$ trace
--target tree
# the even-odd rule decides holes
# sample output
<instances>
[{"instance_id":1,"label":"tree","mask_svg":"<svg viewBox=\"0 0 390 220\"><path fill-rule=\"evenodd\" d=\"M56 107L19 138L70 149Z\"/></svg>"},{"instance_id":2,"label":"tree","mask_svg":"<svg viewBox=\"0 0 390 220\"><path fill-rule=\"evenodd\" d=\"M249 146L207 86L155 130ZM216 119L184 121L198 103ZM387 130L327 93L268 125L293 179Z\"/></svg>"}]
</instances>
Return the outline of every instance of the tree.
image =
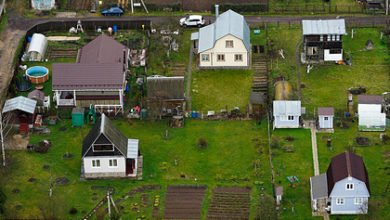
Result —
<instances>
[{"instance_id":1,"label":"tree","mask_svg":"<svg viewBox=\"0 0 390 220\"><path fill-rule=\"evenodd\" d=\"M6 141L7 137L11 134L12 128L12 127L10 124L12 114L8 114L4 115L2 113L2 109L0 109L0 135L2 152L2 162L3 168L6 164L5 149Z\"/></svg>"},{"instance_id":2,"label":"tree","mask_svg":"<svg viewBox=\"0 0 390 220\"><path fill-rule=\"evenodd\" d=\"M275 202L273 198L267 195L263 195L265 196L260 197L259 203L257 208L255 220L272 220L277 219L277 213L275 205Z\"/></svg>"}]
</instances>

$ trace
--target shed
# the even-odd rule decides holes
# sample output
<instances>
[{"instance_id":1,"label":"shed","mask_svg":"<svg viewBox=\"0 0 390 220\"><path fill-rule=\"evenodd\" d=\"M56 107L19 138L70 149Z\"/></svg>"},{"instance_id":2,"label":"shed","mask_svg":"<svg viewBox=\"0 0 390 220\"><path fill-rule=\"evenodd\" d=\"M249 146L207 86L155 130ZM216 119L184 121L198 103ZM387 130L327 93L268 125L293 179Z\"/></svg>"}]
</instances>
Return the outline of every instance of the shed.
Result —
<instances>
[{"instance_id":1,"label":"shed","mask_svg":"<svg viewBox=\"0 0 390 220\"><path fill-rule=\"evenodd\" d=\"M73 108L72 113L72 126L83 126L84 124L84 115L85 109L80 107L75 107L77 108Z\"/></svg>"},{"instance_id":2,"label":"shed","mask_svg":"<svg viewBox=\"0 0 390 220\"><path fill-rule=\"evenodd\" d=\"M275 100L277 101L273 101L273 108L274 124L274 128L297 128L300 126L301 106L301 101L289 101L285 100L281 101L282 100Z\"/></svg>"},{"instance_id":3,"label":"shed","mask_svg":"<svg viewBox=\"0 0 390 220\"><path fill-rule=\"evenodd\" d=\"M358 95L358 105L359 127L359 131L384 131L386 128L386 115L383 110L383 100L382 96L378 95Z\"/></svg>"},{"instance_id":4,"label":"shed","mask_svg":"<svg viewBox=\"0 0 390 220\"><path fill-rule=\"evenodd\" d=\"M2 111L3 114L9 115L10 116L6 116L11 118L11 123L16 124L20 126L20 132L27 133L30 125L33 126L35 114L35 109L37 102L36 100L30 99L22 96L18 96L18 97L13 98L6 101Z\"/></svg>"},{"instance_id":5,"label":"shed","mask_svg":"<svg viewBox=\"0 0 390 220\"><path fill-rule=\"evenodd\" d=\"M276 201L277 205L281 205L280 204L282 200L283 191L283 187L281 186L277 187L276 187L275 191L276 197Z\"/></svg>"},{"instance_id":6,"label":"shed","mask_svg":"<svg viewBox=\"0 0 390 220\"><path fill-rule=\"evenodd\" d=\"M28 94L28 98L32 99L37 101L37 105L39 106L43 106L45 99L45 94L41 91L36 89L34 90Z\"/></svg>"},{"instance_id":7,"label":"shed","mask_svg":"<svg viewBox=\"0 0 390 220\"><path fill-rule=\"evenodd\" d=\"M34 33L32 36L32 38L28 49L26 57L27 57L27 61L41 61L45 58L44 57L48 44L46 37L42 34L38 33Z\"/></svg>"},{"instance_id":8,"label":"shed","mask_svg":"<svg viewBox=\"0 0 390 220\"><path fill-rule=\"evenodd\" d=\"M334 107L319 107L318 109L318 113L319 129L333 129Z\"/></svg>"},{"instance_id":9,"label":"shed","mask_svg":"<svg viewBox=\"0 0 390 220\"><path fill-rule=\"evenodd\" d=\"M265 93L263 92L259 92L251 91L250 96L249 113L249 114L260 115L263 110L262 106L264 105L265 99Z\"/></svg>"}]
</instances>

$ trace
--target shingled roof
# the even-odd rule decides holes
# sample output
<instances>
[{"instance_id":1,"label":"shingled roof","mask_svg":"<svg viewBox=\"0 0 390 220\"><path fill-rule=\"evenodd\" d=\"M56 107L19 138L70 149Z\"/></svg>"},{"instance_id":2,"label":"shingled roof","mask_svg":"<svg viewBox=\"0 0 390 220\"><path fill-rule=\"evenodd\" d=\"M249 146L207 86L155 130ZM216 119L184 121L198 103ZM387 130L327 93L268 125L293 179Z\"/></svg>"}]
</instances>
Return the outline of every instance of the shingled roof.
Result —
<instances>
[{"instance_id":1,"label":"shingled roof","mask_svg":"<svg viewBox=\"0 0 390 220\"><path fill-rule=\"evenodd\" d=\"M156 97L163 100L184 100L184 77L164 77L154 78L148 77L147 80L147 87L148 99L151 99Z\"/></svg>"},{"instance_id":2,"label":"shingled roof","mask_svg":"<svg viewBox=\"0 0 390 220\"><path fill-rule=\"evenodd\" d=\"M327 177L328 187L328 195L330 195L335 184L339 181L344 179L348 177L352 177L357 179L365 183L368 190L370 192L369 182L368 178L368 174L362 158L359 156L350 152L344 152L332 158L331 162L326 173Z\"/></svg>"},{"instance_id":3,"label":"shingled roof","mask_svg":"<svg viewBox=\"0 0 390 220\"><path fill-rule=\"evenodd\" d=\"M358 95L358 103L361 104L382 104L383 98L382 100L382 96L378 95Z\"/></svg>"}]
</instances>

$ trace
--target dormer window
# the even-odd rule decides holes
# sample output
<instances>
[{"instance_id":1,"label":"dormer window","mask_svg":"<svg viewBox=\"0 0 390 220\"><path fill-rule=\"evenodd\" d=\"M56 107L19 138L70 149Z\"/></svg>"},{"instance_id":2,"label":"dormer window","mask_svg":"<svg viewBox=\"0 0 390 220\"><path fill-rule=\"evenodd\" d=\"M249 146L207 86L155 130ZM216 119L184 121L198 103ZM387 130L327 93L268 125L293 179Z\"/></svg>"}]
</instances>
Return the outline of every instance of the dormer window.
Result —
<instances>
[{"instance_id":1,"label":"dormer window","mask_svg":"<svg viewBox=\"0 0 390 220\"><path fill-rule=\"evenodd\" d=\"M227 40L226 43L226 48L233 48L234 46L233 45L233 41L231 40Z\"/></svg>"},{"instance_id":2,"label":"dormer window","mask_svg":"<svg viewBox=\"0 0 390 220\"><path fill-rule=\"evenodd\" d=\"M98 145L100 144L96 144L93 146L93 150L94 152L105 151L114 151L113 145L108 144L104 145L102 144Z\"/></svg>"},{"instance_id":3,"label":"dormer window","mask_svg":"<svg viewBox=\"0 0 390 220\"><path fill-rule=\"evenodd\" d=\"M346 185L346 189L349 190L353 190L354 188L354 184L352 183L347 183Z\"/></svg>"}]
</instances>

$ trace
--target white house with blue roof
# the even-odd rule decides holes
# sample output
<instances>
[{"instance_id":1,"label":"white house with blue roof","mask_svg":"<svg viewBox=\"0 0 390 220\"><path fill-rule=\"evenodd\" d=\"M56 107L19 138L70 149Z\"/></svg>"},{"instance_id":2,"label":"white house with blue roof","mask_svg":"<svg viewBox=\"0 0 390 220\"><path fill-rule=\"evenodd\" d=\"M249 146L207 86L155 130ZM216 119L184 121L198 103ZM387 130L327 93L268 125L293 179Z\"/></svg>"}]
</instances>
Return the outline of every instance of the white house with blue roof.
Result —
<instances>
[{"instance_id":1,"label":"white house with blue roof","mask_svg":"<svg viewBox=\"0 0 390 220\"><path fill-rule=\"evenodd\" d=\"M199 29L199 32L193 33L190 40L197 40L198 42L199 68L246 68L250 66L250 30L243 16L231 10L229 10L219 15L219 17L217 12L217 17L215 23L209 25Z\"/></svg>"}]
</instances>

